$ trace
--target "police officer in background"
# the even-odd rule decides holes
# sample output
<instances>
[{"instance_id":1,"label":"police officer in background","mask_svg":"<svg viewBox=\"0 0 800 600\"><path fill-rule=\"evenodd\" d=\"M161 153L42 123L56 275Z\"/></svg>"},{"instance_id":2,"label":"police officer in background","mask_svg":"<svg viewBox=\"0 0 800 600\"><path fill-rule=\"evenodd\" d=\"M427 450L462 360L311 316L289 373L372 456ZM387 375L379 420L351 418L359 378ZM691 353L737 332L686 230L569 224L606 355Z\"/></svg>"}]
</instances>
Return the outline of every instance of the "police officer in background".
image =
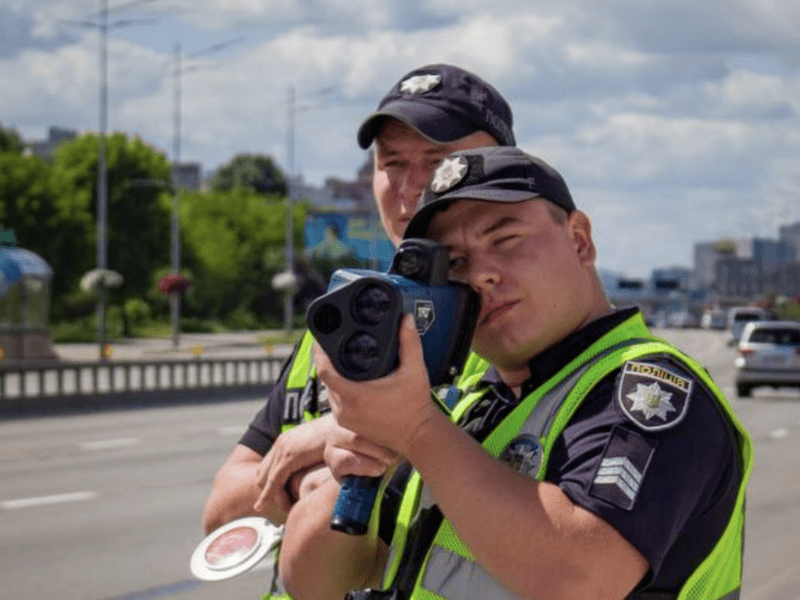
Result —
<instances>
[{"instance_id":1,"label":"police officer in background","mask_svg":"<svg viewBox=\"0 0 800 600\"><path fill-rule=\"evenodd\" d=\"M374 531L359 537L331 531L328 520L340 486L332 479L299 500L287 518L280 567L286 587L297 600L338 600L350 589L371 588L352 595L359 598L479 600L517 598L548 599L731 600L740 597L745 487L752 465L752 442L723 395L703 367L666 342L651 336L638 309L614 309L606 299L594 266L596 255L589 218L576 208L565 182L549 165L515 148L485 148L458 152L444 159L404 235L434 239L450 249L450 279L467 283L480 294L482 304L472 348L493 364L471 396L450 416L438 410L429 399L419 338L408 315L401 325L399 369L385 377L361 383L344 379L319 347L314 348L320 379L326 384L335 419L343 427L404 458L415 467L394 518L397 525L388 544ZM346 475L362 457L339 448L325 457L336 479Z\"/></svg>"},{"instance_id":2,"label":"police officer in background","mask_svg":"<svg viewBox=\"0 0 800 600\"><path fill-rule=\"evenodd\" d=\"M381 101L376 111L368 116L358 131L358 143L364 150L374 144L374 163L373 190L382 224L392 242L397 245L416 207L420 195L442 158L455 150L514 143L512 110L497 90L474 74L452 65L439 64L417 68L401 78ZM322 463L325 438L335 424L330 416L319 418L326 410L324 393L315 376L311 353L312 337L307 333L283 369L282 374L263 407L217 474L203 514L203 528L209 532L238 517L260 515L277 524L283 523L290 508L304 489L313 489L327 474L316 470ZM465 371L478 372L487 367L485 362L472 356ZM394 458L390 453L380 458L384 464Z\"/></svg>"}]
</instances>

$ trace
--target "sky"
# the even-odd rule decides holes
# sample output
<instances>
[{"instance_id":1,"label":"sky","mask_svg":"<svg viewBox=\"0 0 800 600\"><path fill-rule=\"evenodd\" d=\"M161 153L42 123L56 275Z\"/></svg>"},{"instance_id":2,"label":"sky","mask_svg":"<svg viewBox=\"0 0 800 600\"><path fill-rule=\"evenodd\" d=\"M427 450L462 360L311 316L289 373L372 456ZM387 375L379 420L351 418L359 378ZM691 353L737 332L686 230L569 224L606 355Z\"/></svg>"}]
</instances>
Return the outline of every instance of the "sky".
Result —
<instances>
[{"instance_id":1,"label":"sky","mask_svg":"<svg viewBox=\"0 0 800 600\"><path fill-rule=\"evenodd\" d=\"M109 0L107 130L137 135L174 160L177 138L179 160L200 162L206 174L243 152L271 155L286 172L301 175L308 184L321 185L328 176L351 179L367 157L354 140L360 122L404 73L424 64L446 62L470 69L494 85L512 104L518 146L550 163L565 176L576 202L592 219L599 267L631 277L647 277L653 268L692 267L694 244L726 238L777 237L779 225L800 222L800 3L795 0L491 0ZM0 124L14 128L27 140L45 139L50 126L95 132L100 130L101 0L0 0Z\"/></svg>"}]
</instances>

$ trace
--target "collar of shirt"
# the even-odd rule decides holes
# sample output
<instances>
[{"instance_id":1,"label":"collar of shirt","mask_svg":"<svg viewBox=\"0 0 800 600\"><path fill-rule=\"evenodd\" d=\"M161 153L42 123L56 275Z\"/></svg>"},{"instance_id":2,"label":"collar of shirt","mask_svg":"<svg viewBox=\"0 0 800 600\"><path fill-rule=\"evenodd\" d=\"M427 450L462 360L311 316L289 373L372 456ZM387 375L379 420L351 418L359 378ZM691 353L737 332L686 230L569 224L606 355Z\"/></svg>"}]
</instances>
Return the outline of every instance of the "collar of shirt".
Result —
<instances>
[{"instance_id":1,"label":"collar of shirt","mask_svg":"<svg viewBox=\"0 0 800 600\"><path fill-rule=\"evenodd\" d=\"M576 356L621 323L638 313L639 309L635 307L631 307L617 310L592 322L553 345L529 360L530 377L523 383L521 397L525 397L553 376ZM513 401L515 396L511 388L503 382L495 367L491 366L476 387L492 386L494 393L507 401Z\"/></svg>"}]
</instances>

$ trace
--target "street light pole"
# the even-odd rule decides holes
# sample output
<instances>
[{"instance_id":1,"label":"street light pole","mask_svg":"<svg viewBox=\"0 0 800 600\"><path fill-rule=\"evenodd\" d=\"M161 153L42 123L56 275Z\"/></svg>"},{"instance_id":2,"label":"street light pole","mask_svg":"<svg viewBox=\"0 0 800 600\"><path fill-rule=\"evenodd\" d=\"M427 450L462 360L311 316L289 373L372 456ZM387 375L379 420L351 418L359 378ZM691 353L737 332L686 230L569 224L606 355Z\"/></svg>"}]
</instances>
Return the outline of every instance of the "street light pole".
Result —
<instances>
[{"instance_id":1,"label":"street light pole","mask_svg":"<svg viewBox=\"0 0 800 600\"><path fill-rule=\"evenodd\" d=\"M289 275L294 273L293 206L294 151L295 89L290 86L288 94L287 119L288 123L287 134L287 161L288 165L287 192L286 225L285 272ZM291 334L293 323L293 297L294 285L289 285L285 291L284 302L284 324L287 334Z\"/></svg>"},{"instance_id":2,"label":"street light pole","mask_svg":"<svg viewBox=\"0 0 800 600\"><path fill-rule=\"evenodd\" d=\"M99 142L98 169L97 222L97 269L107 269L108 265L107 254L107 175L105 141L107 122L107 46L108 12L107 0L101 0L100 27L100 60L101 66ZM101 285L97 311L98 319L98 331L97 336L100 357L105 358L107 292L105 285Z\"/></svg>"},{"instance_id":3,"label":"street light pole","mask_svg":"<svg viewBox=\"0 0 800 600\"><path fill-rule=\"evenodd\" d=\"M184 71L195 70L202 67L184 67L181 43L176 40L174 48L174 116L173 161L173 200L171 230L171 271L178 276L180 272L180 245L181 241L179 212L183 183L181 175L180 153L181 141L181 76ZM179 292L171 292L170 297L170 316L173 347L178 348L180 339L180 328L181 298ZM245 39L241 36L234 39L214 45L206 49L190 53L185 57L190 58L219 51Z\"/></svg>"},{"instance_id":4,"label":"street light pole","mask_svg":"<svg viewBox=\"0 0 800 600\"><path fill-rule=\"evenodd\" d=\"M284 303L284 327L287 334L291 334L293 326L293 299L297 283L297 279L294 274L294 225L293 221L295 165L295 120L297 112L314 107L308 106L297 106L294 86L290 86L288 90L287 107L287 196L285 246L285 277L280 288L285 290ZM318 96L333 91L336 87L327 87L319 90L312 95Z\"/></svg>"},{"instance_id":5,"label":"street light pole","mask_svg":"<svg viewBox=\"0 0 800 600\"><path fill-rule=\"evenodd\" d=\"M108 220L108 191L106 149L107 114L108 94L108 28L112 28L152 22L152 20L122 20L109 24L108 19L109 15L108 0L101 0L101 9L99 14L100 24L93 21L67 21L67 23L100 29L100 90L98 167L97 214L97 268L104 270L108 268L107 238ZM107 290L106 285L100 285L100 291L97 307L97 337L100 359L106 358L105 347L106 342ZM154 0L133 0L132 2L114 7L114 11L128 9Z\"/></svg>"},{"instance_id":6,"label":"street light pole","mask_svg":"<svg viewBox=\"0 0 800 600\"><path fill-rule=\"evenodd\" d=\"M182 185L182 180L180 170L180 134L181 112L181 43L176 41L175 46L174 107L173 173L173 204L171 230L171 266L173 274L178 275L180 271L180 237L179 214L179 203ZM180 337L180 292L173 291L170 298L171 314L171 325L173 333L173 347L178 348Z\"/></svg>"}]
</instances>

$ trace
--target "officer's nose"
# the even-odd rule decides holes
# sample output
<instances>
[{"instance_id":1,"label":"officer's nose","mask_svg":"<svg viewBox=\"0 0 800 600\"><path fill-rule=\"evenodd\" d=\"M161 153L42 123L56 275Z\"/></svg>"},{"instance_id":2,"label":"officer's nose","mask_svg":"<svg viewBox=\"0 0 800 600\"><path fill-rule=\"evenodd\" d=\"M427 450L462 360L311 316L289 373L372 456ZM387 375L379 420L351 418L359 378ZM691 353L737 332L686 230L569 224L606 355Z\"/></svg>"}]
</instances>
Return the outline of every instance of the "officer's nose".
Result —
<instances>
[{"instance_id":1,"label":"officer's nose","mask_svg":"<svg viewBox=\"0 0 800 600\"><path fill-rule=\"evenodd\" d=\"M404 176L400 187L401 205L401 212L406 216L410 217L415 211L420 197L431 178L432 174L430 169L422 166L410 166Z\"/></svg>"},{"instance_id":2,"label":"officer's nose","mask_svg":"<svg viewBox=\"0 0 800 600\"><path fill-rule=\"evenodd\" d=\"M471 257L469 263L468 284L478 292L491 290L501 282L502 278L502 266L490 257L478 255Z\"/></svg>"}]
</instances>

